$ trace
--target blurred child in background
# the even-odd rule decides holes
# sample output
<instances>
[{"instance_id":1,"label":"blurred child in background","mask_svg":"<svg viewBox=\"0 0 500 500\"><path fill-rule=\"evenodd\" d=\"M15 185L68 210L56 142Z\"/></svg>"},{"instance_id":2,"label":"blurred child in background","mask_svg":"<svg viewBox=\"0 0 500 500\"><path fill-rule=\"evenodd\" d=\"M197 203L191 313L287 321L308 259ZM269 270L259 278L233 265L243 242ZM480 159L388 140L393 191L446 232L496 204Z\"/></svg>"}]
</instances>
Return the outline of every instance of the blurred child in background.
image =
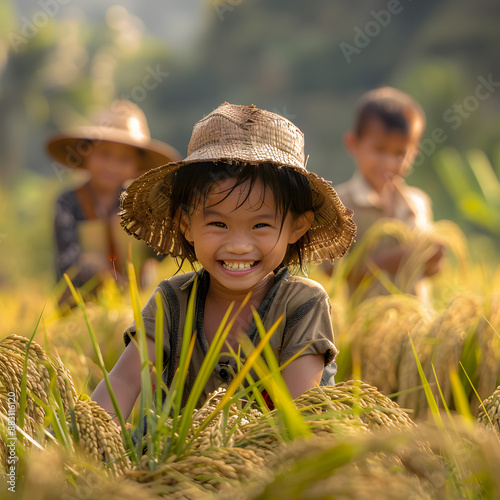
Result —
<instances>
[{"instance_id":1,"label":"blurred child in background","mask_svg":"<svg viewBox=\"0 0 500 500\"><path fill-rule=\"evenodd\" d=\"M138 106L127 100L119 100L112 103L111 107L96 115L90 125L61 133L50 138L47 143L47 150L53 159L70 169L85 169L90 177L83 185L62 194L57 200L55 210L55 227L56 251L55 266L58 280L65 273L69 274L75 286L80 287L93 278L90 289L94 289L105 277L111 275L119 282L125 281L128 245L132 238L124 239L118 216L120 193L126 188L126 183L147 170L180 158L176 150L163 142L152 140L146 117ZM142 250L134 247L137 266L144 263L145 255L139 256L147 248L142 244ZM61 300L67 299L69 295L66 291Z\"/></svg>"},{"instance_id":2,"label":"blurred child in background","mask_svg":"<svg viewBox=\"0 0 500 500\"><path fill-rule=\"evenodd\" d=\"M407 185L405 178L410 172L425 126L425 115L420 105L408 95L394 88L384 87L367 92L358 101L353 131L346 132L344 138L345 146L355 162L356 171L350 180L336 187L337 192L345 204L354 210L354 219L358 229L356 245L361 245L366 232L380 220L400 220L413 231L413 236L406 240L386 235L379 237L373 234L367 236L378 239L377 244L367 246L368 250L354 265L347 276L351 294L363 284L362 293L364 297L388 293L388 287L383 282L386 277L403 292L412 293L425 297L425 286L422 278L436 274L440 268L445 247L434 238L418 256L413 255L410 263L410 254L417 248L416 242L428 237L432 232L433 216L429 197L420 189ZM405 271L407 277L412 276L410 280L399 279L406 264L415 268Z\"/></svg>"}]
</instances>

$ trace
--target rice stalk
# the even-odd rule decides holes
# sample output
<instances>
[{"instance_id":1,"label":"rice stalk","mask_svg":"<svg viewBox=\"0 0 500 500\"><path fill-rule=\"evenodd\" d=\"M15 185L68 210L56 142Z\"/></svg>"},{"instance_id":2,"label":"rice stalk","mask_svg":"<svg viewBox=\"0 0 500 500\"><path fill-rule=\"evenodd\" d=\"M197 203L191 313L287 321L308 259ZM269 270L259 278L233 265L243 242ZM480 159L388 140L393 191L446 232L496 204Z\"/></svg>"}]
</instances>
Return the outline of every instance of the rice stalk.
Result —
<instances>
[{"instance_id":1,"label":"rice stalk","mask_svg":"<svg viewBox=\"0 0 500 500\"><path fill-rule=\"evenodd\" d=\"M490 396L483 401L480 407L479 412L477 418L478 422L493 429L500 435L500 385Z\"/></svg>"}]
</instances>

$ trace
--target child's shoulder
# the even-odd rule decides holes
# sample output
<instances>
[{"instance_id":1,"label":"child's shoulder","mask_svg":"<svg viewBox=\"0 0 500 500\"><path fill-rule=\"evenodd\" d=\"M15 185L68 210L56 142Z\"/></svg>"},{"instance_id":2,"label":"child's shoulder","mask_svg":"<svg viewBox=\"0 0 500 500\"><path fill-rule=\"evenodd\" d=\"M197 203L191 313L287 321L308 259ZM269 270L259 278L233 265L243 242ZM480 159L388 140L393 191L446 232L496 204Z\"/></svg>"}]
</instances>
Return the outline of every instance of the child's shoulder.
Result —
<instances>
[{"instance_id":1,"label":"child's shoulder","mask_svg":"<svg viewBox=\"0 0 500 500\"><path fill-rule=\"evenodd\" d=\"M410 186L404 183L404 194L409 204L414 212L419 213L423 212L427 213L431 211L432 202L429 196L426 192L421 189L414 186Z\"/></svg>"},{"instance_id":2,"label":"child's shoulder","mask_svg":"<svg viewBox=\"0 0 500 500\"><path fill-rule=\"evenodd\" d=\"M76 190L77 189L73 188L72 189L68 189L60 193L57 197L56 202L60 204L65 204L72 203L76 202L77 199L76 194Z\"/></svg>"},{"instance_id":3,"label":"child's shoulder","mask_svg":"<svg viewBox=\"0 0 500 500\"><path fill-rule=\"evenodd\" d=\"M355 188L357 180L358 180L359 176L355 173L351 178L346 181L335 186L334 188L337 193L337 194L342 193L347 193L351 192L353 188Z\"/></svg>"},{"instance_id":4,"label":"child's shoulder","mask_svg":"<svg viewBox=\"0 0 500 500\"><path fill-rule=\"evenodd\" d=\"M335 190L340 199L345 206L353 209L359 206L366 206L371 189L368 183L358 170L356 170L350 179L342 183L335 186Z\"/></svg>"},{"instance_id":5,"label":"child's shoulder","mask_svg":"<svg viewBox=\"0 0 500 500\"><path fill-rule=\"evenodd\" d=\"M88 189L88 182L68 188L60 193L59 194L56 199L56 204L66 206L74 206L80 204L81 196L85 196Z\"/></svg>"},{"instance_id":6,"label":"child's shoulder","mask_svg":"<svg viewBox=\"0 0 500 500\"><path fill-rule=\"evenodd\" d=\"M302 317L313 310L320 311L329 311L331 307L330 299L327 293L321 284L311 279L300 276L292 275L286 269L282 278L279 282L279 286L272 298L272 309L278 313L286 313L288 320L293 315L297 314L296 319Z\"/></svg>"},{"instance_id":7,"label":"child's shoulder","mask_svg":"<svg viewBox=\"0 0 500 500\"><path fill-rule=\"evenodd\" d=\"M324 287L318 282L314 280L304 276L295 275L289 272L285 277L285 281L287 281L290 285L310 287L319 289L324 290Z\"/></svg>"},{"instance_id":8,"label":"child's shoulder","mask_svg":"<svg viewBox=\"0 0 500 500\"><path fill-rule=\"evenodd\" d=\"M362 197L366 197L369 190L369 185L361 174L357 169L351 177L346 181L342 183L335 186L334 188L337 194L340 198L342 202L347 206L351 205L355 203L356 198Z\"/></svg>"},{"instance_id":9,"label":"child's shoulder","mask_svg":"<svg viewBox=\"0 0 500 500\"><path fill-rule=\"evenodd\" d=\"M283 280L284 286L281 287L284 294L296 296L300 299L304 299L308 296L328 296L326 291L320 283L312 279L287 273Z\"/></svg>"},{"instance_id":10,"label":"child's shoulder","mask_svg":"<svg viewBox=\"0 0 500 500\"><path fill-rule=\"evenodd\" d=\"M197 275L200 276L199 274L194 271L190 271L192 272L180 273L175 275L161 281L157 288L166 289L170 288L181 292L190 291L191 286L194 282Z\"/></svg>"}]
</instances>

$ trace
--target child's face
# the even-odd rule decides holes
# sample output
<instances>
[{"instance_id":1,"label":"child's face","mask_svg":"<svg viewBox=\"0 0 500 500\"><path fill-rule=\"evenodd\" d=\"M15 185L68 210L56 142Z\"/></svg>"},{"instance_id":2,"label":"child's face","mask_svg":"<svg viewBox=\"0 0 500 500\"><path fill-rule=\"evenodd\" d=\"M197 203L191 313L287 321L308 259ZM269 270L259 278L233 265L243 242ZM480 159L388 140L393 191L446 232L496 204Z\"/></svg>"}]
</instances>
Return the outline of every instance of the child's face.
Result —
<instances>
[{"instance_id":1,"label":"child's face","mask_svg":"<svg viewBox=\"0 0 500 500\"><path fill-rule=\"evenodd\" d=\"M118 191L126 181L137 177L139 171L140 159L139 151L132 146L103 141L101 142L96 142L91 145L92 150L86 159L85 166L89 172L93 186L102 191Z\"/></svg>"},{"instance_id":2,"label":"child's face","mask_svg":"<svg viewBox=\"0 0 500 500\"><path fill-rule=\"evenodd\" d=\"M416 151L417 141L408 134L398 131L388 130L381 121L372 118L366 125L361 136L351 133L346 134L345 139L346 147L355 160L358 169L368 182L376 191L382 192L385 185L393 182L398 176L403 177L409 173L413 157Z\"/></svg>"},{"instance_id":3,"label":"child's face","mask_svg":"<svg viewBox=\"0 0 500 500\"><path fill-rule=\"evenodd\" d=\"M298 217L288 214L282 223L282 216L277 212L273 194L269 188L264 191L261 181L257 181L243 204L238 206L248 193L248 183L240 185L228 195L228 191L234 186L234 179L228 179L217 184L207 197L205 207L201 202L196 208L193 214L183 220L183 231L186 239L193 245L197 259L208 272L213 280L225 290L231 293L246 293L254 288L282 263L288 244L294 243L309 229L312 212Z\"/></svg>"}]
</instances>

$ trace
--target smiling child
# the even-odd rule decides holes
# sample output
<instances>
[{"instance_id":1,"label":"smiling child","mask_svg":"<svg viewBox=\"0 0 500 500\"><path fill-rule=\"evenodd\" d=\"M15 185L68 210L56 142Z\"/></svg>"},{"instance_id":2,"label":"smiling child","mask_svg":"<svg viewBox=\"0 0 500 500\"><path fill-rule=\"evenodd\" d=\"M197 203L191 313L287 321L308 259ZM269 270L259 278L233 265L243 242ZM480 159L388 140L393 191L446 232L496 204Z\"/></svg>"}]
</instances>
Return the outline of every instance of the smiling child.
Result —
<instances>
[{"instance_id":1,"label":"smiling child","mask_svg":"<svg viewBox=\"0 0 500 500\"><path fill-rule=\"evenodd\" d=\"M324 289L314 281L290 274L288 267L299 268L309 262L335 259L346 252L355 234L352 212L342 204L330 183L306 170L304 164L304 141L302 132L284 117L250 106L238 106L225 103L195 124L186 159L149 171L132 183L122 197L122 225L128 232L145 241L156 251L201 265L201 270L179 275L162 281L142 311L147 337L149 358L154 361L156 294L160 294L164 311L164 356L166 367L163 377L168 387L177 368L188 297L196 274L198 279L195 307L195 329L197 337L184 391L187 397L218 326L231 303L238 307L250 291L250 299L235 322L227 341L236 351L242 332L256 345L260 339L252 315L252 305L257 311L267 331L283 313L284 318L269 342L280 366L304 349L300 356L283 369L283 376L292 396L296 397L317 384L333 382L333 374L325 370L336 356L330 313L330 300ZM132 325L126 332L125 341L128 346L109 375L121 410L128 416L140 391L140 364L138 350L130 338L137 329ZM237 368L234 359L221 359L209 380L199 404L215 389L228 384ZM101 382L91 397L104 408L112 412L112 405L105 385Z\"/></svg>"}]
</instances>

